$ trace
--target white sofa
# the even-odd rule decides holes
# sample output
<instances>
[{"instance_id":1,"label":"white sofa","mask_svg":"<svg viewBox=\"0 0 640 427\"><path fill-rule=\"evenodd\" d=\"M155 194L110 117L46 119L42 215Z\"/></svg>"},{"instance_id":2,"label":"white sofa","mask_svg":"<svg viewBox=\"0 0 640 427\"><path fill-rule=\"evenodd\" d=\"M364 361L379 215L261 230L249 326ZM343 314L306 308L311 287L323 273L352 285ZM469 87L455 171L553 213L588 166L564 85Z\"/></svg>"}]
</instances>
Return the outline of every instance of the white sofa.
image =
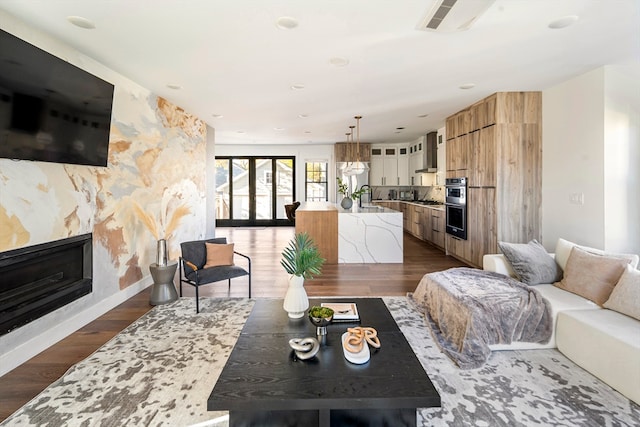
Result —
<instances>
[{"instance_id":1,"label":"white sofa","mask_svg":"<svg viewBox=\"0 0 640 427\"><path fill-rule=\"evenodd\" d=\"M490 346L492 350L502 350L556 348L575 363L591 373L636 403L640 404L640 321L626 315L602 307L587 299L549 284L540 284L534 286L550 304L553 318L553 329L552 336L548 344L523 343ZM503 254L484 255L483 269L511 276L517 277L510 263ZM560 239L556 248L555 260L564 272L571 250L576 244ZM630 264L636 268L638 263L638 255L632 256ZM596 249L580 247L593 252L604 254Z\"/></svg>"}]
</instances>

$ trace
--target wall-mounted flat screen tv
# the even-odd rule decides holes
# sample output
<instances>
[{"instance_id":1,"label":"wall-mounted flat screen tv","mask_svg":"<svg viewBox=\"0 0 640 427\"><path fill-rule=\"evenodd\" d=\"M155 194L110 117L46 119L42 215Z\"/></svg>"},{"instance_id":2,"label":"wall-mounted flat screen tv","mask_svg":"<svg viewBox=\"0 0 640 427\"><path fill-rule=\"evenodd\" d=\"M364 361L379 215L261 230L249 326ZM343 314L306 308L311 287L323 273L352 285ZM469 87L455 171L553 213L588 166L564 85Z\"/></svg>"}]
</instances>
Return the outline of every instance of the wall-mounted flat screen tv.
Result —
<instances>
[{"instance_id":1,"label":"wall-mounted flat screen tv","mask_svg":"<svg viewBox=\"0 0 640 427\"><path fill-rule=\"evenodd\" d=\"M4 158L101 166L107 166L109 138L114 87L113 85L0 29L0 157Z\"/></svg>"}]
</instances>

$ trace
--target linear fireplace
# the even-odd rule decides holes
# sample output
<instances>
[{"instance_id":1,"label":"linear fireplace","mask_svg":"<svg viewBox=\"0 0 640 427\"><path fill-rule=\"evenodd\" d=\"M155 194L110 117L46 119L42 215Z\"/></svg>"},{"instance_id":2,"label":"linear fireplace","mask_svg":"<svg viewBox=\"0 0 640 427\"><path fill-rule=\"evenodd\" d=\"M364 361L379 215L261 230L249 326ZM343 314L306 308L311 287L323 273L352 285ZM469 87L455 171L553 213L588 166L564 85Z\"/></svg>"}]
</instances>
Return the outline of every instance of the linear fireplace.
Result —
<instances>
[{"instance_id":1,"label":"linear fireplace","mask_svg":"<svg viewBox=\"0 0 640 427\"><path fill-rule=\"evenodd\" d=\"M0 336L5 334L53 311L79 298L92 292L92 233L0 253Z\"/></svg>"}]
</instances>

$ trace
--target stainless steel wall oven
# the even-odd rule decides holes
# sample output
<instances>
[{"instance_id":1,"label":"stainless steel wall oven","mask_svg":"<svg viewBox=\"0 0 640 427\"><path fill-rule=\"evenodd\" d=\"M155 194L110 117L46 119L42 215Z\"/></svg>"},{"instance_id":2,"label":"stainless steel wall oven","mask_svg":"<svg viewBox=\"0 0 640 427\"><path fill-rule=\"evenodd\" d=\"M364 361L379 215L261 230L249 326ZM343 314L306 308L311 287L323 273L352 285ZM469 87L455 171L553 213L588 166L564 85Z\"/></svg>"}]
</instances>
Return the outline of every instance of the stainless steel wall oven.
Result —
<instances>
[{"instance_id":1,"label":"stainless steel wall oven","mask_svg":"<svg viewBox=\"0 0 640 427\"><path fill-rule=\"evenodd\" d=\"M464 240L467 240L467 208L466 204L467 198L467 177L461 177L459 178L446 178L445 185L446 192L445 197L446 219L446 233Z\"/></svg>"}]
</instances>

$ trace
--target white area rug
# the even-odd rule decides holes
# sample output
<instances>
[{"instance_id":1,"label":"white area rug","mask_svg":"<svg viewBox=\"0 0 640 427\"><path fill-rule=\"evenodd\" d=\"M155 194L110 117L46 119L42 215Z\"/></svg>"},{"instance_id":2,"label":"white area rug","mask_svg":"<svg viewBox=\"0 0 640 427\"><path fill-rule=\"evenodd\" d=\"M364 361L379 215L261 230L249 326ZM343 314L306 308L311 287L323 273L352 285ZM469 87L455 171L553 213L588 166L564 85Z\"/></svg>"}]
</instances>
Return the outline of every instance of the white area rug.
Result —
<instances>
[{"instance_id":1,"label":"white area rug","mask_svg":"<svg viewBox=\"0 0 640 427\"><path fill-rule=\"evenodd\" d=\"M201 314L195 314L193 298L182 298L174 303L156 307L123 331L88 358L74 366L62 377L0 425L5 426L163 426L226 425L223 412L206 412L206 401L253 305L253 301L246 299L201 299ZM482 369L461 371L444 356L433 341L421 315L402 297L384 297L385 302L441 395L443 407L419 410L417 421L419 426L640 426L640 407L571 362L555 350L539 350L494 352Z\"/></svg>"}]
</instances>

